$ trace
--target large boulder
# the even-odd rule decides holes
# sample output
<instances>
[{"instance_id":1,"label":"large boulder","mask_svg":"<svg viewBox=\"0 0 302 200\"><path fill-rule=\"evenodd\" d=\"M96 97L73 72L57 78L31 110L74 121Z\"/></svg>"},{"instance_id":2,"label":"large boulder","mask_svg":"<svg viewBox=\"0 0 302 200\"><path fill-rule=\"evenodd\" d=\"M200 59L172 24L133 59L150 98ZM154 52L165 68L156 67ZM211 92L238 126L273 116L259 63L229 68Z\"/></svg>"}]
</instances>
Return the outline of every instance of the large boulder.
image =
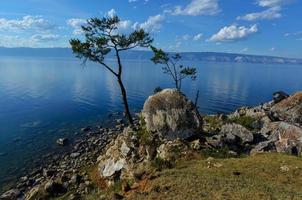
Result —
<instances>
[{"instance_id":1,"label":"large boulder","mask_svg":"<svg viewBox=\"0 0 302 200\"><path fill-rule=\"evenodd\" d=\"M294 124L302 125L302 92L299 92L285 99L273 106L270 112L271 118L275 119L276 120L285 121Z\"/></svg>"},{"instance_id":2,"label":"large boulder","mask_svg":"<svg viewBox=\"0 0 302 200\"><path fill-rule=\"evenodd\" d=\"M301 155L302 145L302 129L296 126L283 122L282 121L279 125L278 130L277 128L279 138L277 142L275 143L277 152L281 152L288 153L295 155Z\"/></svg>"},{"instance_id":3,"label":"large boulder","mask_svg":"<svg viewBox=\"0 0 302 200\"><path fill-rule=\"evenodd\" d=\"M233 123L231 124L227 124L223 125L221 129L220 134L226 136L224 137L230 140L235 140L237 137L241 142L245 143L246 142L252 142L254 138L252 132L247 129L241 125Z\"/></svg>"},{"instance_id":4,"label":"large boulder","mask_svg":"<svg viewBox=\"0 0 302 200\"><path fill-rule=\"evenodd\" d=\"M182 93L175 89L166 89L148 98L144 104L144 108L142 112L146 125L147 131L152 132L156 132L165 138L171 140L179 138L180 139L186 139L198 133L201 127L202 123L200 116L196 108L193 103L186 98Z\"/></svg>"},{"instance_id":5,"label":"large boulder","mask_svg":"<svg viewBox=\"0 0 302 200\"><path fill-rule=\"evenodd\" d=\"M302 149L302 130L300 127L284 122L272 122L264 125L264 126L260 132L267 140L262 142L258 144L252 149L251 154L258 153L256 152L271 151L276 151L280 153L286 153L296 155L301 155Z\"/></svg>"}]
</instances>

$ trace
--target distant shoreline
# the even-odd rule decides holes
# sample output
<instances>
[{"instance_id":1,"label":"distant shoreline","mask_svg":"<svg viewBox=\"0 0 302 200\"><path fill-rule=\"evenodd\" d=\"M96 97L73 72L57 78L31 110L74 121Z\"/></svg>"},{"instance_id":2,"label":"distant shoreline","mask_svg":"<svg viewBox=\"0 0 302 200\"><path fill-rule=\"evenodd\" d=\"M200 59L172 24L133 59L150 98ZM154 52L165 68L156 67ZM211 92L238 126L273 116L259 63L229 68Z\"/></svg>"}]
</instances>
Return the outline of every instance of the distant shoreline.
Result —
<instances>
[{"instance_id":1,"label":"distant shoreline","mask_svg":"<svg viewBox=\"0 0 302 200\"><path fill-rule=\"evenodd\" d=\"M302 65L302 58L290 58L274 56L254 55L243 54L235 53L207 52L179 52L182 56L182 60L189 61L212 62L241 63L264 64L293 64ZM39 57L70 58L74 57L70 48L6 48L0 47L0 56L10 56L33 57ZM129 59L138 60L136 59L145 60L149 60L152 55L152 51L145 51L134 50L126 52L121 56L125 59ZM113 57L109 54L109 58Z\"/></svg>"}]
</instances>

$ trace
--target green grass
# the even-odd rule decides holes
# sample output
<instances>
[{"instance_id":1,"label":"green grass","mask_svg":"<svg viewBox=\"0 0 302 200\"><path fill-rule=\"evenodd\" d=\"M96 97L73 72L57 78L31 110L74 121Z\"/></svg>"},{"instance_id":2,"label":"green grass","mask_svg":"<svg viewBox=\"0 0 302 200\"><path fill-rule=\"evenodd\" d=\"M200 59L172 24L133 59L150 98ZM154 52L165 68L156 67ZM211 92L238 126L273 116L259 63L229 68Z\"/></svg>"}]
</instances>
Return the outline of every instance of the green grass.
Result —
<instances>
[{"instance_id":1,"label":"green grass","mask_svg":"<svg viewBox=\"0 0 302 200\"><path fill-rule=\"evenodd\" d=\"M149 181L145 191L134 192L129 195L127 199L171 199L176 200L191 199L228 200L251 199L259 200L270 199L283 200L302 199L302 159L297 157L286 155L269 153L271 154L259 154L253 157L237 158L226 159L198 160L187 161L179 164L174 169L166 169L161 172L159 177ZM290 170L286 172L281 171L280 166L287 166Z\"/></svg>"}]
</instances>

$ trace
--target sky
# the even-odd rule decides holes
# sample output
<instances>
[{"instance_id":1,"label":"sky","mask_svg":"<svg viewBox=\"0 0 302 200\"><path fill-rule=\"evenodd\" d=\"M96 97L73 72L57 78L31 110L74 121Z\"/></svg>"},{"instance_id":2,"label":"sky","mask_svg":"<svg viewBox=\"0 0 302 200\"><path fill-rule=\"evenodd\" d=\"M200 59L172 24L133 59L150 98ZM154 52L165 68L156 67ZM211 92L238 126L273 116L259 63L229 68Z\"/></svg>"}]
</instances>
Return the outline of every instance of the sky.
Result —
<instances>
[{"instance_id":1,"label":"sky","mask_svg":"<svg viewBox=\"0 0 302 200\"><path fill-rule=\"evenodd\" d=\"M121 31L126 33L142 27L149 32L154 39L154 45L167 51L184 52L220 52L278 56L302 58L302 0L85 0L0 0L0 47L69 47L69 39L74 38L82 38L81 25L85 24L86 20L92 17L109 17L117 14L121 20L119 27Z\"/></svg>"}]
</instances>

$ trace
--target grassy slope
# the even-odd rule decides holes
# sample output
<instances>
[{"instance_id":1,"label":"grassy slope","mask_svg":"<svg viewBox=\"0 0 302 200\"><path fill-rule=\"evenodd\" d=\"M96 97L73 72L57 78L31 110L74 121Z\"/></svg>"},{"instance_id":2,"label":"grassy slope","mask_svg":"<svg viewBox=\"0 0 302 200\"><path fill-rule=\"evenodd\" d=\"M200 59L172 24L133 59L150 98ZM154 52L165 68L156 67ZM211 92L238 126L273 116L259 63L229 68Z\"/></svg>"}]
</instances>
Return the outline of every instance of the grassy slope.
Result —
<instances>
[{"instance_id":1,"label":"grassy slope","mask_svg":"<svg viewBox=\"0 0 302 200\"><path fill-rule=\"evenodd\" d=\"M148 181L146 188L141 191L130 192L127 199L171 199L175 200L194 199L219 199L223 200L232 199L253 199L257 200L264 199L302 199L302 160L301 158L280 154L261 154L251 157L232 159L215 159L211 161L207 160L202 160L188 161L181 163L175 168L162 171L159 177ZM281 166L287 166L289 170L281 170Z\"/></svg>"}]
</instances>

